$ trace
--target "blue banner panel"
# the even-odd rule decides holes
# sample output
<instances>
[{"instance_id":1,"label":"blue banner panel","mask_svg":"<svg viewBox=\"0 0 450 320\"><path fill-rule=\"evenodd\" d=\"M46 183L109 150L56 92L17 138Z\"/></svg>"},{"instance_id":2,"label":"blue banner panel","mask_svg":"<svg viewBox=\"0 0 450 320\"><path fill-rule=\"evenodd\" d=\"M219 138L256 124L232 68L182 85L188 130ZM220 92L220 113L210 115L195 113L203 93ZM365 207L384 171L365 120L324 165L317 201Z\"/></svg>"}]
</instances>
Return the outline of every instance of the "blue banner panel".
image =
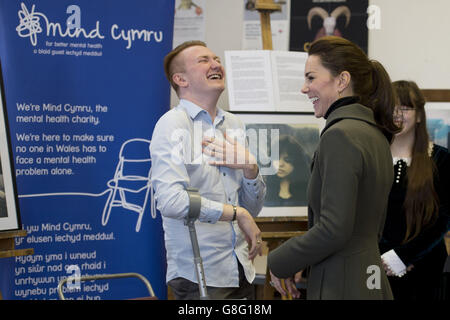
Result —
<instances>
[{"instance_id":1,"label":"blue banner panel","mask_svg":"<svg viewBox=\"0 0 450 320\"><path fill-rule=\"evenodd\" d=\"M149 280L158 298L166 298L164 242L160 216L156 215L149 176L151 165L149 145L155 123L169 108L170 89L163 70L163 58L172 48L174 1L162 0L134 0L122 1L100 0L50 0L20 1L0 0L0 57L7 113L22 224L29 234L25 237L16 239L16 248L34 248L35 255L0 259L0 286L4 299L57 299L57 285L63 278L70 277L71 292L64 288L65 297L71 299L124 299L149 295L146 286L137 279L77 282L77 276L134 272L140 273Z\"/></svg>"}]
</instances>

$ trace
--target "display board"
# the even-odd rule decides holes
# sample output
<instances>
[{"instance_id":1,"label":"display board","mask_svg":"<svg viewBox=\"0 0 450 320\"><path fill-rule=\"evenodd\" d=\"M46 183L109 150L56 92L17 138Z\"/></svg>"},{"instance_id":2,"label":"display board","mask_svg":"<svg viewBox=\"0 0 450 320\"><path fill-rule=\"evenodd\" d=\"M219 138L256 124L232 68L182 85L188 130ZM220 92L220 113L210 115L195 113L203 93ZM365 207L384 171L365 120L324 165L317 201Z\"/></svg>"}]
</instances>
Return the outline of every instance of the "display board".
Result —
<instances>
[{"instance_id":1,"label":"display board","mask_svg":"<svg viewBox=\"0 0 450 320\"><path fill-rule=\"evenodd\" d=\"M161 115L169 109L169 85L163 73L163 58L172 47L174 1L161 0L157 1L72 1L64 0L18 1L0 0L0 58L2 65L3 92L11 146L11 164L15 173L22 224L28 235L16 240L16 246L34 247L35 255L5 259L0 262L0 285L5 299L57 299L56 289L59 281L68 276L136 272L148 278L158 297L166 298L164 241L160 217L156 213L152 201L149 147L154 125ZM123 282L81 283L72 293L64 292L67 299L118 299L147 295L146 287Z\"/></svg>"}]
</instances>

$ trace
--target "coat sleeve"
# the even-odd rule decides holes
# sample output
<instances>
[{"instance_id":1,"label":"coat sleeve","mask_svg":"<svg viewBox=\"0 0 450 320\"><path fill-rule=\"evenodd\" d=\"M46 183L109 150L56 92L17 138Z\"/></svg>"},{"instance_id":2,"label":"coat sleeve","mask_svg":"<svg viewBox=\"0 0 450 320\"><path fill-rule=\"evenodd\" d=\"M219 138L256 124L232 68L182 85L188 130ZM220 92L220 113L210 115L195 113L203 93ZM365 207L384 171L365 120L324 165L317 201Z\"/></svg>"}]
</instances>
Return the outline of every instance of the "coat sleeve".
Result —
<instances>
[{"instance_id":1,"label":"coat sleeve","mask_svg":"<svg viewBox=\"0 0 450 320\"><path fill-rule=\"evenodd\" d=\"M314 265L343 248L352 235L358 194L358 183L361 176L362 166L362 154L343 130L337 128L326 132L321 139L318 151L318 156L314 166L318 166L318 172L313 173L312 179L321 179L322 188L320 192L320 212L313 215L319 214L319 218L307 233L299 237L292 238L268 255L268 265L275 276L282 278L290 277L297 272L310 265Z\"/></svg>"}]
</instances>

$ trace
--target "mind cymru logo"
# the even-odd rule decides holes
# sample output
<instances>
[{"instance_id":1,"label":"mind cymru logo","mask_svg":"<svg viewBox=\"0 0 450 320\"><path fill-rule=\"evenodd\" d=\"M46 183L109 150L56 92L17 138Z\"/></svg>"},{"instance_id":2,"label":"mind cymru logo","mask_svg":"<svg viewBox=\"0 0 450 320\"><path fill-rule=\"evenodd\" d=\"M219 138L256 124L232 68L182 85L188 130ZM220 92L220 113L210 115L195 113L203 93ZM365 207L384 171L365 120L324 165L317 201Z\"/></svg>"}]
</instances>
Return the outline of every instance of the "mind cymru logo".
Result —
<instances>
[{"instance_id":1,"label":"mind cymru logo","mask_svg":"<svg viewBox=\"0 0 450 320\"><path fill-rule=\"evenodd\" d=\"M19 24L16 28L17 33L21 37L29 37L32 45L36 47L37 41L37 34L41 33L43 30L40 23L40 18L47 20L46 16L41 13L35 11L35 5L32 5L31 11L28 10L24 3L21 3L21 9L18 13L19 19Z\"/></svg>"},{"instance_id":2,"label":"mind cymru logo","mask_svg":"<svg viewBox=\"0 0 450 320\"><path fill-rule=\"evenodd\" d=\"M164 41L163 30L144 28L122 28L117 24L112 24L109 29L102 26L105 30L101 31L100 25L100 21L92 18L93 10L87 10L87 15L82 15L86 18L87 23L82 27L81 18L81 8L77 5L69 5L65 11L66 16L62 19L63 23L50 21L45 14L36 11L36 7L33 3L30 10L24 3L21 3L18 13L19 23L16 28L18 35L23 38L29 38L32 46L36 47L38 44L38 38L41 34L46 37L50 37L49 41L44 44L48 47L52 47L55 40L65 42L70 42L70 38L81 42L86 39L99 41L105 39L105 35L109 35L112 40L124 41L127 50L131 49L135 41L142 41L152 46ZM97 49L102 48L102 43L95 43L91 49ZM93 56L88 51L87 56ZM85 43L83 48L88 47ZM95 56L100 56L96 53Z\"/></svg>"},{"instance_id":3,"label":"mind cymru logo","mask_svg":"<svg viewBox=\"0 0 450 320\"><path fill-rule=\"evenodd\" d=\"M23 2L21 5L21 10L18 11L19 25L15 28L19 36L24 38L29 37L32 45L36 47L38 40L38 34L44 33L48 37L71 38L98 39L102 39L106 38L100 33L100 22L97 20L93 29L89 31L81 27L81 10L79 6L73 5L68 6L66 12L69 15L63 27L60 22L51 22L45 14L35 11L35 5L33 4L30 11Z\"/></svg>"}]
</instances>

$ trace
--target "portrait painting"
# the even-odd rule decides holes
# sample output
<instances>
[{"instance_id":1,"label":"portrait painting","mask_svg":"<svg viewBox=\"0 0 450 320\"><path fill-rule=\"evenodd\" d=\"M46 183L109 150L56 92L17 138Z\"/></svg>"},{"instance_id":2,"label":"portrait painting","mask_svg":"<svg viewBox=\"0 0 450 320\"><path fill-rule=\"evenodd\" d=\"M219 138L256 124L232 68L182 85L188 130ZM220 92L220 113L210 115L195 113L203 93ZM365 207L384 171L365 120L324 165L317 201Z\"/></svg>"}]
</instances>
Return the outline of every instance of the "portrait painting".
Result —
<instances>
[{"instance_id":1,"label":"portrait painting","mask_svg":"<svg viewBox=\"0 0 450 320\"><path fill-rule=\"evenodd\" d=\"M280 113L236 113L245 122L249 150L255 157L267 187L267 191L263 210L258 217L281 216L307 216L307 188L310 176L311 162L319 140L320 132L324 124L323 119L316 119L312 114Z\"/></svg>"}]
</instances>

